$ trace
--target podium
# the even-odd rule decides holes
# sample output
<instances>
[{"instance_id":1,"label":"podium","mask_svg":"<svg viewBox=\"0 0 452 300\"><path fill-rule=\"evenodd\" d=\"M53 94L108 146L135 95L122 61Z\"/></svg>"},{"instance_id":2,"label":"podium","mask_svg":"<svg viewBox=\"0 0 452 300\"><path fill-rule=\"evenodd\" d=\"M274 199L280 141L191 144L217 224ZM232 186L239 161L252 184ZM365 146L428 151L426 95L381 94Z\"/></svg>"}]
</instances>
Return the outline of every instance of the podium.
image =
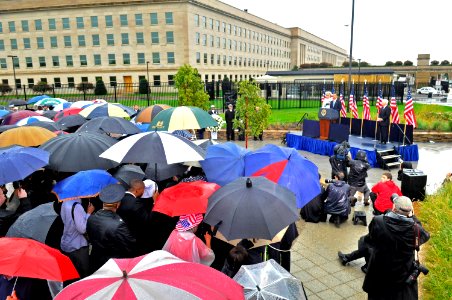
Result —
<instances>
[{"instance_id":1,"label":"podium","mask_svg":"<svg viewBox=\"0 0 452 300\"><path fill-rule=\"evenodd\" d=\"M318 117L320 122L320 139L323 140L327 140L329 136L330 125L332 120L336 120L339 119L339 113L337 110L329 108L320 108L318 113Z\"/></svg>"}]
</instances>

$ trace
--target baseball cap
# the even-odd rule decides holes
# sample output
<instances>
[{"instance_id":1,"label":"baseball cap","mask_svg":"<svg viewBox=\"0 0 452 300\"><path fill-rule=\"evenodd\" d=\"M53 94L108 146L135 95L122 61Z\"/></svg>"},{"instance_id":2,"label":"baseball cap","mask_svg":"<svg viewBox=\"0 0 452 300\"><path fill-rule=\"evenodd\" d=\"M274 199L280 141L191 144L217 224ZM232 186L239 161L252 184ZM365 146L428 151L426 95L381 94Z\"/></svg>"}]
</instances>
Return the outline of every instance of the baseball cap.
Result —
<instances>
[{"instance_id":1,"label":"baseball cap","mask_svg":"<svg viewBox=\"0 0 452 300\"><path fill-rule=\"evenodd\" d=\"M394 199L394 206L396 210L405 215L409 215L413 210L412 200L405 196L401 196Z\"/></svg>"}]
</instances>

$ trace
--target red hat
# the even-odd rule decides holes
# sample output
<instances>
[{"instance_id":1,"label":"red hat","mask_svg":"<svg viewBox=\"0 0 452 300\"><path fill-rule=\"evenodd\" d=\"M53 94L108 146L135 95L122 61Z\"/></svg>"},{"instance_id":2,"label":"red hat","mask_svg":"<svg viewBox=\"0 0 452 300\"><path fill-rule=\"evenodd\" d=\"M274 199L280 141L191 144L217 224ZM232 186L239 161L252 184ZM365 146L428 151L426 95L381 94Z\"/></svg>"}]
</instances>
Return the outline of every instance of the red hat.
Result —
<instances>
[{"instance_id":1,"label":"red hat","mask_svg":"<svg viewBox=\"0 0 452 300\"><path fill-rule=\"evenodd\" d=\"M201 223L203 219L203 215L201 214L191 214L187 215L182 215L176 225L175 229L178 231L186 231L191 229L195 227Z\"/></svg>"}]
</instances>

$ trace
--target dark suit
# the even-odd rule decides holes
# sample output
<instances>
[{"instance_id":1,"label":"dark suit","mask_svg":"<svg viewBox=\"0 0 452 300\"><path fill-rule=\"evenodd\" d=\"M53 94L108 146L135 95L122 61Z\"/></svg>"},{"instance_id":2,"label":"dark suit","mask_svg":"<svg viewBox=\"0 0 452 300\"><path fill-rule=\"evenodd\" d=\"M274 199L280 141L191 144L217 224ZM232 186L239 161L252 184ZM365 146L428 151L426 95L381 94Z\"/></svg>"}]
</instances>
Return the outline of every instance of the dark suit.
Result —
<instances>
[{"instance_id":1,"label":"dark suit","mask_svg":"<svg viewBox=\"0 0 452 300\"><path fill-rule=\"evenodd\" d=\"M378 117L382 119L383 120L378 122L378 123L380 130L380 142L382 143L386 143L388 139L388 135L389 123L391 112L389 105L386 106L381 108Z\"/></svg>"},{"instance_id":2,"label":"dark suit","mask_svg":"<svg viewBox=\"0 0 452 300\"><path fill-rule=\"evenodd\" d=\"M339 112L341 111L342 105L341 107L341 102L337 99L330 102L330 108L337 110Z\"/></svg>"},{"instance_id":3,"label":"dark suit","mask_svg":"<svg viewBox=\"0 0 452 300\"><path fill-rule=\"evenodd\" d=\"M218 115L218 111L215 109L211 110L213 109L211 109L208 111L209 115L215 114Z\"/></svg>"},{"instance_id":4,"label":"dark suit","mask_svg":"<svg viewBox=\"0 0 452 300\"><path fill-rule=\"evenodd\" d=\"M234 141L235 140L235 136L233 126L233 122L235 118L235 112L234 110L230 111L229 109L225 111L225 118L227 127L226 130L227 139L228 141L230 140Z\"/></svg>"}]
</instances>

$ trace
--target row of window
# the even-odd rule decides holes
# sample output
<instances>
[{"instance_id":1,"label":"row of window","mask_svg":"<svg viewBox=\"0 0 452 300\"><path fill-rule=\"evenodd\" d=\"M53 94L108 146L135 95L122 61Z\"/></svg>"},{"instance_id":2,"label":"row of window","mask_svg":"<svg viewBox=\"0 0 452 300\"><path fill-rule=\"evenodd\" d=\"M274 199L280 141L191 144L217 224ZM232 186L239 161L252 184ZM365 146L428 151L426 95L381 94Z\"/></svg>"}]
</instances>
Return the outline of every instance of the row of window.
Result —
<instances>
[{"instance_id":1,"label":"row of window","mask_svg":"<svg viewBox=\"0 0 452 300\"><path fill-rule=\"evenodd\" d=\"M71 29L71 21L74 22L77 29L84 29L89 24L91 28L99 28L99 16L81 17L75 17L75 21L67 17L61 18L49 18L44 26L42 19L37 19L32 21L24 20L18 22L21 26L22 32L30 32L30 24L34 24L34 31L42 31L45 26L47 30ZM122 27L128 27L130 22L129 21L130 17L126 14L120 14L118 19L112 15L106 15L104 18L104 27L114 27L115 23L119 21L119 25ZM144 21L143 14L135 14L133 26L145 26ZM149 13L149 25L159 25L159 18L158 13ZM174 24L173 16L173 12L165 12L164 15L165 24L170 25ZM7 24L9 33L17 32L16 21L8 21ZM0 33L4 33L3 22L0 22Z\"/></svg>"},{"instance_id":2,"label":"row of window","mask_svg":"<svg viewBox=\"0 0 452 300\"><path fill-rule=\"evenodd\" d=\"M115 46L115 34L106 34L105 39L102 43L111 46ZM135 36L135 42L137 45L141 45L145 44L145 37L143 32L137 32ZM91 46L101 46L101 36L98 34L93 34L91 37ZM76 39L78 47L83 47L87 46L86 35L78 35ZM150 38L151 44L160 44L160 39L159 32L151 32ZM174 31L167 31L165 34L165 40L167 44L174 44ZM121 41L121 45L129 45L130 43L129 33L120 33ZM64 47L72 47L73 43L73 39L72 36L63 36L63 43ZM43 37L36 37L36 49L45 49L45 42ZM57 36L52 36L49 38L50 48L57 48L59 44ZM22 38L23 45L23 49L32 49L32 42L30 38ZM10 39L10 46L11 50L16 50L19 48L17 39ZM0 40L0 51L5 51L5 44L4 40Z\"/></svg>"},{"instance_id":3,"label":"row of window","mask_svg":"<svg viewBox=\"0 0 452 300\"><path fill-rule=\"evenodd\" d=\"M117 57L115 53L110 53L103 57L106 58L108 62L108 65L117 65ZM153 52L151 58L151 64L161 64L161 56L160 52ZM94 54L92 58L92 65L98 66L102 65L102 54ZM175 64L175 56L174 52L166 52L166 64ZM131 65L131 55L128 53L122 53L122 65ZM66 67L74 67L74 57L71 55L66 55L64 58ZM59 56L51 56L51 61L49 66L58 67L61 65L60 58ZM79 55L78 60L80 66L88 66L88 59L87 55ZM47 67L48 59L44 56L37 57L39 67ZM146 59L144 53L137 53L137 64L146 64ZM25 64L26 68L34 68L33 57L25 57ZM7 69L8 67L7 58L0 58L0 69ZM12 61L15 68L20 68L20 62L18 57L14 57Z\"/></svg>"},{"instance_id":4,"label":"row of window","mask_svg":"<svg viewBox=\"0 0 452 300\"><path fill-rule=\"evenodd\" d=\"M287 48L291 47L289 41L285 41L279 38L274 37L267 34L263 34L255 31L231 24L210 18L204 16L200 17L197 13L194 16L194 23L196 27L201 27L207 29L215 30L218 32L228 33L227 34L241 37L242 36L251 40L255 40L260 42Z\"/></svg>"},{"instance_id":5,"label":"row of window","mask_svg":"<svg viewBox=\"0 0 452 300\"><path fill-rule=\"evenodd\" d=\"M224 55L203 53L202 60L203 64L230 66L234 65L235 66L252 67L271 68L269 69L278 68L290 68L290 63L275 61L242 57L230 56ZM196 63L201 64L201 53L196 51L195 57Z\"/></svg>"}]
</instances>

